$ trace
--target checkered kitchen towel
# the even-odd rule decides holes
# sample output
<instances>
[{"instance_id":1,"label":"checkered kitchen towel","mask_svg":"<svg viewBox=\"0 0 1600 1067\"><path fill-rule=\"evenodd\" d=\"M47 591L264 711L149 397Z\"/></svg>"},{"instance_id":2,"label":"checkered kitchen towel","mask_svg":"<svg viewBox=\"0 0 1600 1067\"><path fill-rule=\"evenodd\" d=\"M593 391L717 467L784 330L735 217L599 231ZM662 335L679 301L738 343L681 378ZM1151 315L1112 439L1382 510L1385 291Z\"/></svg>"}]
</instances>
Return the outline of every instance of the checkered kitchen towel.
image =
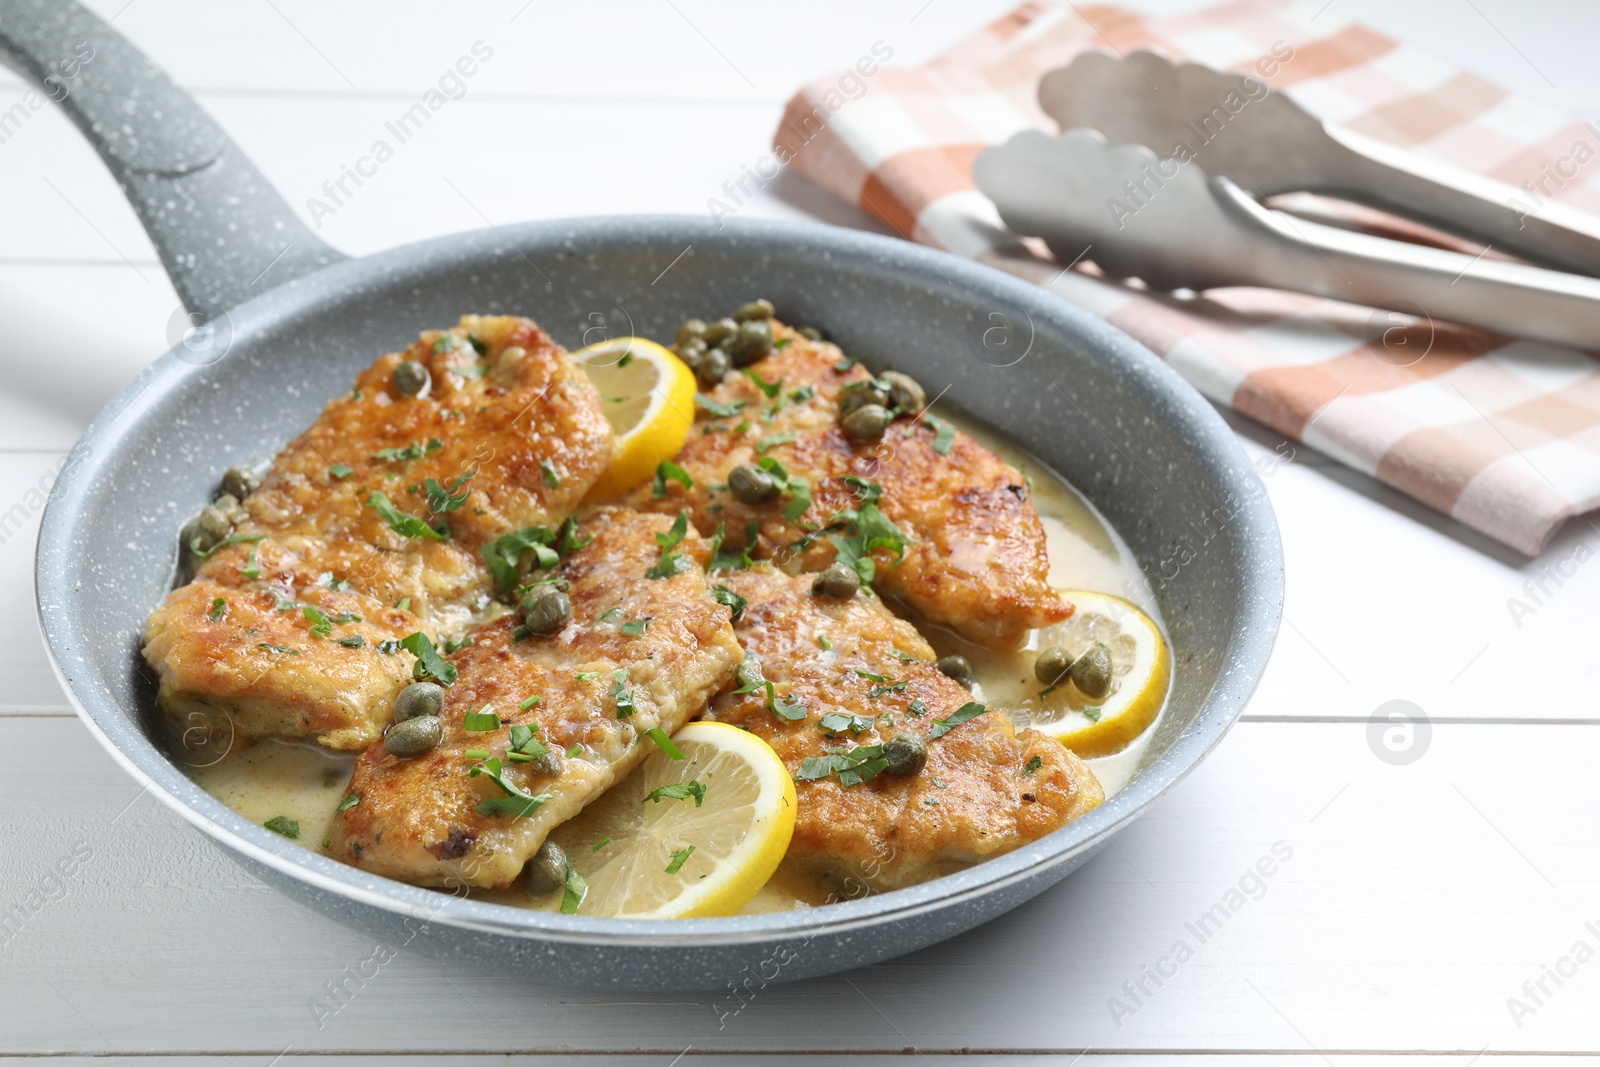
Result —
<instances>
[{"instance_id":1,"label":"checkered kitchen towel","mask_svg":"<svg viewBox=\"0 0 1600 1067\"><path fill-rule=\"evenodd\" d=\"M1587 354L1441 324L1407 334L1375 330L1369 309L1276 291L1236 288L1183 300L1103 279L1089 266L1066 272L1004 235L992 206L975 189L970 168L980 150L1028 127L1055 130L1034 99L1039 76L1088 49L1151 49L1225 69L1247 70L1282 41L1294 52L1267 81L1325 120L1528 190L1528 209L1547 194L1580 209L1600 211L1600 163L1581 165L1600 152L1600 132L1342 17L1324 0L1239 0L1180 17L1146 18L1112 7L1031 0L929 64L914 70L864 65L806 87L790 102L773 147L792 168L912 239L1009 269L1106 318L1153 349L1210 398L1334 457L1529 555L1537 554L1565 518L1600 506L1600 365ZM1382 232L1420 236L1419 231L1356 209L1353 213Z\"/></svg>"}]
</instances>

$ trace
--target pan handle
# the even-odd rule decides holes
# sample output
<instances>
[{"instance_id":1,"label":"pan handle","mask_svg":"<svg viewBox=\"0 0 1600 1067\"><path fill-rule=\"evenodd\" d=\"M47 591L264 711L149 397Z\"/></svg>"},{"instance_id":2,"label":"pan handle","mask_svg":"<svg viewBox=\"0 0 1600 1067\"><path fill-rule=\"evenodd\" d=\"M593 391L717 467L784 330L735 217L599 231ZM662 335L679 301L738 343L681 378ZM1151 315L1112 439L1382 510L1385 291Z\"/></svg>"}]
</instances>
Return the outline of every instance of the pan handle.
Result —
<instances>
[{"instance_id":1,"label":"pan handle","mask_svg":"<svg viewBox=\"0 0 1600 1067\"><path fill-rule=\"evenodd\" d=\"M253 295L346 258L313 235L225 133L186 92L109 24L73 0L0 0L0 63L13 67L46 97L59 104L102 158L136 211L186 309L208 320ZM42 101L25 101L21 106L37 108Z\"/></svg>"}]
</instances>

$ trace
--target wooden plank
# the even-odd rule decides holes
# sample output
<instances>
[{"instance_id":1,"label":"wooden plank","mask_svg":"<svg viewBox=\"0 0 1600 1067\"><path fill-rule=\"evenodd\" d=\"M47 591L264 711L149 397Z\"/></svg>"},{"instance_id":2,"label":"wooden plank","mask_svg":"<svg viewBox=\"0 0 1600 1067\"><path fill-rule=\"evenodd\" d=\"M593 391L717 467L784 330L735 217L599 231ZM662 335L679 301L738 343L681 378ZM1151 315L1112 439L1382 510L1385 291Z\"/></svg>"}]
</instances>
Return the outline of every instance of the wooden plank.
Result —
<instances>
[{"instance_id":1,"label":"wooden plank","mask_svg":"<svg viewBox=\"0 0 1600 1067\"><path fill-rule=\"evenodd\" d=\"M924 0L871 4L832 0L755 11L732 0L676 0L671 5L638 0L600 4L551 4L506 0L460 8L410 0L376 8L370 4L319 4L306 0L276 0L271 4L218 5L196 0L128 5L125 0L94 0L89 5L108 18L184 86L240 92L272 91L332 95L420 96L481 39L494 53L467 82L472 93L567 98L627 98L644 105L711 99L758 99L780 104L802 82L852 64L879 39L892 46L897 64L917 65L1015 5L1013 0L969 0L961 4L929 4ZM0 87L20 84L7 71Z\"/></svg>"},{"instance_id":2,"label":"wooden plank","mask_svg":"<svg viewBox=\"0 0 1600 1067\"><path fill-rule=\"evenodd\" d=\"M493 959L459 969L401 953L318 1030L310 1000L372 955L374 945L257 885L118 772L73 720L0 720L1 905L37 905L0 945L6 1047L19 1052L281 1051L601 1050L879 1050L1255 1050L1310 1054L1313 1050L1562 1051L1596 1047L1600 1025L1592 1010L1600 964L1583 965L1517 1026L1506 1003L1582 939L1596 947L1594 889L1600 870L1586 813L1600 802L1593 727L1440 725L1422 759L1401 767L1375 757L1362 724L1242 724L1194 775L1069 881L983 929L897 961L792 986L770 986L745 1003L725 992L646 996L590 993L498 975ZM58 887L46 879L54 863L86 848L89 854ZM1179 941L1193 953L1180 964L1170 957ZM1144 968L1168 971L1158 988Z\"/></svg>"},{"instance_id":3,"label":"wooden plank","mask_svg":"<svg viewBox=\"0 0 1600 1067\"><path fill-rule=\"evenodd\" d=\"M623 212L655 212L797 218L814 216L854 226L874 224L792 174L773 179L770 139L781 115L775 104L704 103L657 109L615 102L558 103L468 98L447 105L420 127L399 125L405 108L393 100L230 97L203 101L293 208L327 241L350 254L364 254L439 235L544 218ZM9 225L0 232L0 259L39 263L65 260L125 265L159 283L154 250L107 171L62 115L43 110L3 147L12 166L0 169L0 195L12 206ZM758 165L770 180L751 178ZM710 139L716 152L698 149Z\"/></svg>"},{"instance_id":4,"label":"wooden plank","mask_svg":"<svg viewBox=\"0 0 1600 1067\"><path fill-rule=\"evenodd\" d=\"M1174 1062L1170 1053L1155 1056L1076 1049L1060 1049L1046 1053L1011 1053L1000 1051L939 1056L938 1067L1059 1067L1081 1061L1084 1067L1157 1067ZM1478 1061L1498 1067L1570 1067L1571 1059L1561 1056L1497 1056L1489 1061L1470 1053L1419 1053L1342 1056L1336 1053L1311 1060L1332 1067L1468 1067ZM670 1067L692 1067L697 1064L727 1064L729 1053L703 1053L692 1047L675 1052L658 1049L637 1053L589 1053L576 1060L571 1053L518 1053L518 1061L533 1065L548 1062L578 1062L586 1067L637 1067L660 1064ZM825 1053L763 1054L761 1062L768 1067L846 1067L863 1062L903 1062L908 1053ZM1184 1055L1186 1067L1306 1067L1306 1056L1282 1053L1215 1053ZM300 1053L290 1046L275 1063L297 1067L370 1067L373 1057L360 1054ZM104 1067L106 1057L74 1056L7 1056L6 1063L38 1067ZM237 1062L238 1056L161 1056L139 1057L139 1064L195 1065ZM399 1067L433 1067L443 1054L386 1054L382 1062ZM442 1053L467 1064L505 1057L504 1053Z\"/></svg>"}]
</instances>

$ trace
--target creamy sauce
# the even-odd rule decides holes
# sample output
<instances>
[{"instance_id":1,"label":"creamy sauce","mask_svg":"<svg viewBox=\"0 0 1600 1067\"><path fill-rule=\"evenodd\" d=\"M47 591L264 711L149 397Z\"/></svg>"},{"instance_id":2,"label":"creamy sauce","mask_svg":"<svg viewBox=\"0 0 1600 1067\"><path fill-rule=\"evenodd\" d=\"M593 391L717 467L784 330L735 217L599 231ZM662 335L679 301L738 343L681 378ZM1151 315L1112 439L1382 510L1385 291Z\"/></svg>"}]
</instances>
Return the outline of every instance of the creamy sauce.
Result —
<instances>
[{"instance_id":1,"label":"creamy sauce","mask_svg":"<svg viewBox=\"0 0 1600 1067\"><path fill-rule=\"evenodd\" d=\"M355 756L335 753L310 744L266 740L238 750L218 749L215 742L190 751L188 760L175 732L173 751L199 786L240 814L261 824L281 816L298 824L297 842L315 850L327 836L335 806L345 794ZM1127 546L1096 510L1066 481L1009 442L958 417L946 416L951 423L1030 476L1033 501L1046 530L1052 586L1107 593L1135 602L1161 625L1149 586ZM1040 688L1032 672L1038 644L1034 637L1018 652L996 652L976 646L941 628L922 626L924 634L940 655L958 653L970 659L978 675L974 698L1002 708L1024 704ZM863 895L865 889L847 878L786 862L740 913L755 914L815 906ZM1109 798L1133 779L1155 729L1153 724L1124 751L1088 761ZM516 886L501 890L472 890L472 898L539 910L556 910L560 899L532 900ZM582 813L559 831L562 837L583 840ZM1026 722L1012 715L1020 728Z\"/></svg>"}]
</instances>

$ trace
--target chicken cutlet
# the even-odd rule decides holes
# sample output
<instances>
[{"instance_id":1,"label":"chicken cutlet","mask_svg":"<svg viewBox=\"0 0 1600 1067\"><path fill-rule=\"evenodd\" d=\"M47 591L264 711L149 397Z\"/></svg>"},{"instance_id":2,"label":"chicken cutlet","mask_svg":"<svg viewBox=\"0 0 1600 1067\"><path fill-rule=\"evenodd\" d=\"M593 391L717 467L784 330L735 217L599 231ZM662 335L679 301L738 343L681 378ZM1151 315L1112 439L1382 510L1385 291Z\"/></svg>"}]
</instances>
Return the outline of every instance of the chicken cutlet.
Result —
<instances>
[{"instance_id":1,"label":"chicken cutlet","mask_svg":"<svg viewBox=\"0 0 1600 1067\"><path fill-rule=\"evenodd\" d=\"M472 643L450 658L458 674L444 699L441 742L425 755L399 759L379 741L358 758L350 786L351 802L335 815L330 854L365 870L422 885L500 887L510 884L551 831L620 780L653 748L650 731L673 732L702 710L742 659L727 607L713 599L695 553L706 554L693 528L660 515L606 508L579 527L590 540L547 576L566 586L571 620L550 636L526 635L509 616L471 631ZM485 714L498 715L500 726L485 729Z\"/></svg>"},{"instance_id":2,"label":"chicken cutlet","mask_svg":"<svg viewBox=\"0 0 1600 1067\"><path fill-rule=\"evenodd\" d=\"M841 426L841 402L882 384L832 344L814 341L773 320L770 327L779 347L741 372L730 372L700 403L695 432L676 458L693 485L670 481L639 488L624 498L630 506L673 512L687 506L702 534L709 536L721 525L730 546L745 546L753 556L773 559L786 569L823 570L842 552L881 591L903 602L926 621L950 627L974 642L998 648L1017 647L1030 629L1062 621L1073 611L1049 586L1045 533L1022 475L977 442L932 416L905 411L877 439L853 440ZM736 467L764 467L769 481L779 483L766 499L752 504L729 486ZM748 528L759 532L758 546L746 545Z\"/></svg>"},{"instance_id":3,"label":"chicken cutlet","mask_svg":"<svg viewBox=\"0 0 1600 1067\"><path fill-rule=\"evenodd\" d=\"M235 524L185 553L195 563L193 582L174 591L147 620L145 658L160 678L158 701L171 716L198 710L227 713L242 741L265 735L312 739L336 749L362 749L378 738L395 694L411 674L414 658L397 643L411 633L458 633L496 608L492 597L505 591L482 551L508 532L560 525L609 463L614 445L597 393L581 369L536 324L521 318L464 316L452 330L426 332L405 351L384 356L358 377L351 392L329 403L314 424L279 453L258 489L233 507Z\"/></svg>"},{"instance_id":4,"label":"chicken cutlet","mask_svg":"<svg viewBox=\"0 0 1600 1067\"><path fill-rule=\"evenodd\" d=\"M1004 712L983 710L963 687L936 670L933 651L913 626L893 615L879 598L832 599L812 593L813 576L784 574L768 563L715 577L746 600L735 630L750 659L730 686L717 696L707 717L749 730L772 746L797 780L797 823L788 856L826 872L841 892L890 889L921 882L1014 849L1095 808L1105 797L1089 766L1057 742L1029 730L1016 734Z\"/></svg>"}]
</instances>

